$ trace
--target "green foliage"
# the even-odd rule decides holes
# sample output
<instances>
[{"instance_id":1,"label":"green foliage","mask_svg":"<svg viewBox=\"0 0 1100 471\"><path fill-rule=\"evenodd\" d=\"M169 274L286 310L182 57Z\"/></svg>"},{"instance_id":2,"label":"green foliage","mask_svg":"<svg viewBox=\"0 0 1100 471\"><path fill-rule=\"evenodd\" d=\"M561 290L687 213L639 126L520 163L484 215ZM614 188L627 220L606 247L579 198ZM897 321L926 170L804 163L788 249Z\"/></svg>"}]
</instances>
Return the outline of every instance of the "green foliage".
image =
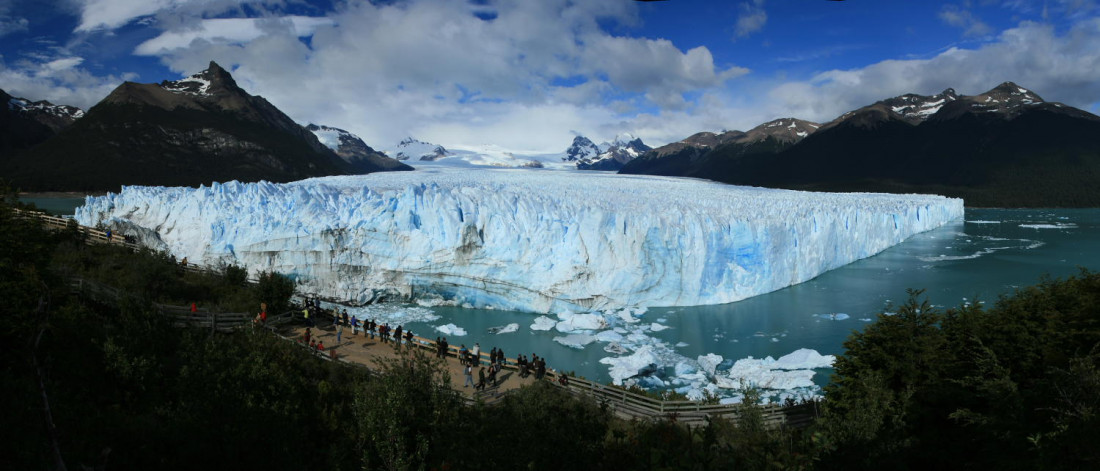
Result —
<instances>
[{"instance_id":1,"label":"green foliage","mask_svg":"<svg viewBox=\"0 0 1100 471\"><path fill-rule=\"evenodd\" d=\"M834 382L827 388L826 415L819 425L817 439L828 468L913 468L970 467L984 469L1082 469L1100 466L1100 455L1087 445L1100 438L1096 412L1100 394L1100 377L1097 373L1100 344L1100 275L1084 270L1077 276L1062 280L1043 279L1040 284L1000 298L994 307L966 306L941 314L931 309L926 301L917 303L915 291L895 316L880 316L878 321L845 342L847 353L836 361Z\"/></svg>"},{"instance_id":2,"label":"green foliage","mask_svg":"<svg viewBox=\"0 0 1100 471\"><path fill-rule=\"evenodd\" d=\"M258 277L258 281L256 289L257 297L262 303L266 303L268 306L269 313L281 314L289 309L289 301L294 292L294 282L288 276L273 272L261 272Z\"/></svg>"},{"instance_id":3,"label":"green foliage","mask_svg":"<svg viewBox=\"0 0 1100 471\"><path fill-rule=\"evenodd\" d=\"M451 440L452 428L458 424L462 403L456 392L450 389L447 374L440 360L429 356L418 349L410 351L406 350L396 359L383 362L382 374L356 393L354 405L354 414L358 431L357 447L361 452L363 469L405 470L422 469L445 461L446 453L445 443Z\"/></svg>"},{"instance_id":4,"label":"green foliage","mask_svg":"<svg viewBox=\"0 0 1100 471\"><path fill-rule=\"evenodd\" d=\"M244 286L247 281L248 274L246 269L237 265L229 264L224 267L223 271L223 275L227 284L230 286Z\"/></svg>"}]
</instances>

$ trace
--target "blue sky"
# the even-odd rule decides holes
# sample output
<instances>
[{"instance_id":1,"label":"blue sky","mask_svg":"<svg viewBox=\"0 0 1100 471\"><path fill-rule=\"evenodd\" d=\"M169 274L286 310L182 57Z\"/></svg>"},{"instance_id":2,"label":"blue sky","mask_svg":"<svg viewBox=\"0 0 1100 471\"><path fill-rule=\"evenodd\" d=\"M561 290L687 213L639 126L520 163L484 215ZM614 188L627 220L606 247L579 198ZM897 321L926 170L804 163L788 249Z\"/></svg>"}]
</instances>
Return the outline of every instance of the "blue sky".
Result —
<instances>
[{"instance_id":1,"label":"blue sky","mask_svg":"<svg viewBox=\"0 0 1100 471\"><path fill-rule=\"evenodd\" d=\"M700 130L748 129L774 118L790 116L824 123L849 110L902 93L934 94L950 87L964 94L978 94L1008 80L1029 88L1045 98L1100 113L1100 8L1094 0L982 0L935 2L784 0L635 2L624 0L395 0L379 2L274 0L244 3L224 0L0 0L0 87L13 95L90 108L124 80L147 82L176 79L203 70L211 59L230 70L245 90L263 96L296 120L347 128L382 149L408 135L460 149L490 144L519 152L562 151L577 133L601 141L629 131L652 145L676 141Z\"/></svg>"}]
</instances>

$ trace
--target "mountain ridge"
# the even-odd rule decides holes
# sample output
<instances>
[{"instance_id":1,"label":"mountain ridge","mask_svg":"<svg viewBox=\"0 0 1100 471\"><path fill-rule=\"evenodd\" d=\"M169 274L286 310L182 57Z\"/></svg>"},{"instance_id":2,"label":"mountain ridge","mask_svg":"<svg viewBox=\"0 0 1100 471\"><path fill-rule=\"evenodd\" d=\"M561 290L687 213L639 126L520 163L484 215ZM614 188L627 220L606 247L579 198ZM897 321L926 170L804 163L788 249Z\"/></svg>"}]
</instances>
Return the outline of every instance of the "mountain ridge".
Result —
<instances>
[{"instance_id":1,"label":"mountain ridge","mask_svg":"<svg viewBox=\"0 0 1100 471\"><path fill-rule=\"evenodd\" d=\"M971 96L957 95L952 88L931 96L908 94L882 100L841 115L790 146L768 137L747 149L737 135L712 147L681 141L675 151L652 152L624 167L621 172L697 177L735 184L821 191L858 191L935 193L964 198L970 206L1100 206L1100 117L1063 104L1043 101L1037 94L1012 82L1005 82L984 93Z\"/></svg>"},{"instance_id":2,"label":"mountain ridge","mask_svg":"<svg viewBox=\"0 0 1100 471\"><path fill-rule=\"evenodd\" d=\"M381 155L353 162L343 158L320 142L314 134L294 121L261 96L250 95L238 86L230 73L212 61L207 69L183 79L158 83L124 82L78 120L49 139L19 155L0 163L17 184L28 190L115 191L123 185L193 186L228 180L285 182L318 176L412 169Z\"/></svg>"}]
</instances>

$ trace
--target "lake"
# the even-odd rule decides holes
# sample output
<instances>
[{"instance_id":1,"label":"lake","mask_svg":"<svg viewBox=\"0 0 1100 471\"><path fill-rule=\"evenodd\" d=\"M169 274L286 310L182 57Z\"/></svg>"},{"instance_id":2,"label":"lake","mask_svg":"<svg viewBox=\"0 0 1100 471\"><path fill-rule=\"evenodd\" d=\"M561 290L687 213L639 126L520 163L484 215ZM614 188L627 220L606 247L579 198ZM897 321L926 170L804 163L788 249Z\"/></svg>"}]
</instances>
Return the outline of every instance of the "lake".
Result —
<instances>
[{"instance_id":1,"label":"lake","mask_svg":"<svg viewBox=\"0 0 1100 471\"><path fill-rule=\"evenodd\" d=\"M782 356L806 347L823 354L843 354L842 344L852 331L860 329L891 305L905 302L907 288L923 289L931 304L941 308L976 302L990 303L1018 287L1036 284L1041 276L1064 277L1078 272L1078 266L1100 271L1100 209L967 209L965 219L916 236L877 255L822 274L813 280L760 296L725 305L645 309L629 332L640 336L624 346L650 345L656 349L667 378L674 376L673 365L706 354L717 354L728 360ZM609 367L598 360L617 356L606 351L607 341L571 347L559 342L567 333L530 329L538 315L518 312L440 306L428 307L389 304L348 311L403 324L425 338L446 335L452 345L480 343L483 350L500 346L510 357L520 353L545 357L551 367L606 382L610 381ZM82 198L55 199L37 198L29 200L60 214L71 214ZM467 333L461 336L437 332L434 327L453 324ZM828 369L819 369L812 381L819 386L828 383ZM518 323L516 331L495 335L490 329Z\"/></svg>"},{"instance_id":2,"label":"lake","mask_svg":"<svg viewBox=\"0 0 1100 471\"><path fill-rule=\"evenodd\" d=\"M760 296L725 305L647 309L641 317L642 323L655 323L668 329L646 333L671 349L671 354L693 360L710 352L728 359L779 357L804 347L824 354L843 354L842 344L852 331L860 329L891 305L905 302L907 288L922 289L932 305L943 308L974 302L993 303L1001 295L1038 282L1041 276L1063 277L1079 272L1078 266L1100 271L1100 209L968 209L964 220L916 236L877 255L822 274L813 280ZM553 331L535 331L530 328L537 314L452 307L427 308L439 319L407 324L419 335L433 338L439 334L432 327L452 323L468 332L466 336L447 336L452 345L480 343L483 351L497 345L511 356L519 353L544 355L552 367L609 382L608 366L598 360L614 355L603 350L607 343L595 342L578 349L565 346L553 340L566 334ZM492 334L488 329L513 323L520 324L517 332ZM819 386L827 383L829 370L819 370L812 380ZM401 316L380 315L401 322Z\"/></svg>"}]
</instances>

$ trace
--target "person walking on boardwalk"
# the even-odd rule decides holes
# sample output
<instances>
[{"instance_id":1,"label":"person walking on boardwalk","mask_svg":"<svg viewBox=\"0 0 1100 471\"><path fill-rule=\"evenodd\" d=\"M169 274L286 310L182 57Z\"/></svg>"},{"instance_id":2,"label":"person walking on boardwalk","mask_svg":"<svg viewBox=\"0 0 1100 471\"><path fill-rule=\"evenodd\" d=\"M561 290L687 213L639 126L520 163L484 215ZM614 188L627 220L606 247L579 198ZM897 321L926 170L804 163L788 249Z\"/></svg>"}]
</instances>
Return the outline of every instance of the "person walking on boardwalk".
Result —
<instances>
[{"instance_id":1,"label":"person walking on boardwalk","mask_svg":"<svg viewBox=\"0 0 1100 471\"><path fill-rule=\"evenodd\" d=\"M398 325L394 331L395 348L399 348L402 343L402 331L403 329L402 325Z\"/></svg>"},{"instance_id":2,"label":"person walking on boardwalk","mask_svg":"<svg viewBox=\"0 0 1100 471\"><path fill-rule=\"evenodd\" d=\"M478 374L478 382L475 388L477 390L484 390L486 385L486 379L485 368L483 367L479 367Z\"/></svg>"},{"instance_id":3,"label":"person walking on boardwalk","mask_svg":"<svg viewBox=\"0 0 1100 471\"><path fill-rule=\"evenodd\" d=\"M336 326L336 337L338 345L341 342L342 334L344 327L342 324Z\"/></svg>"},{"instance_id":4,"label":"person walking on boardwalk","mask_svg":"<svg viewBox=\"0 0 1100 471\"><path fill-rule=\"evenodd\" d=\"M488 381L492 384L492 387L497 387L497 373L499 368L499 364L494 364L489 367Z\"/></svg>"},{"instance_id":5,"label":"person walking on boardwalk","mask_svg":"<svg viewBox=\"0 0 1100 471\"><path fill-rule=\"evenodd\" d=\"M469 387L474 385L473 380L472 372L472 368L470 365L466 365L464 369L464 373L465 379L464 387Z\"/></svg>"}]
</instances>

